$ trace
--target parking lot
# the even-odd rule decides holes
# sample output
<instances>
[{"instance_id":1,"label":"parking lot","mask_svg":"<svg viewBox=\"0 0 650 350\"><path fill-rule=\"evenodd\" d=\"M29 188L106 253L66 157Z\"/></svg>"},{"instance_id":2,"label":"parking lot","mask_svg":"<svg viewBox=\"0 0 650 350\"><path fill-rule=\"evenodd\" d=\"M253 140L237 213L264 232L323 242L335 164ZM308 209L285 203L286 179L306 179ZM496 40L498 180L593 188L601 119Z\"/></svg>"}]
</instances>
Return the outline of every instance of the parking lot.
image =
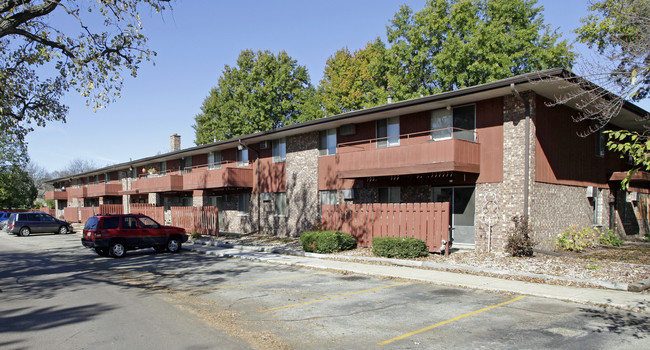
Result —
<instances>
[{"instance_id":1,"label":"parking lot","mask_svg":"<svg viewBox=\"0 0 650 350\"><path fill-rule=\"evenodd\" d=\"M245 341L254 348L269 349L286 348L425 349L471 348L492 349L515 348L638 349L647 347L650 319L644 313L631 313L534 297L445 287L396 279L382 279L363 275L277 265L229 258L219 258L185 251L179 254L155 254L153 250L131 251L122 259L100 258L93 251L80 247L78 235L47 235L22 238L1 233L0 244L18 245L33 252L54 253L67 257L72 263L90 265L90 271L124 287L152 293L182 310L190 313L215 329Z\"/></svg>"}]
</instances>

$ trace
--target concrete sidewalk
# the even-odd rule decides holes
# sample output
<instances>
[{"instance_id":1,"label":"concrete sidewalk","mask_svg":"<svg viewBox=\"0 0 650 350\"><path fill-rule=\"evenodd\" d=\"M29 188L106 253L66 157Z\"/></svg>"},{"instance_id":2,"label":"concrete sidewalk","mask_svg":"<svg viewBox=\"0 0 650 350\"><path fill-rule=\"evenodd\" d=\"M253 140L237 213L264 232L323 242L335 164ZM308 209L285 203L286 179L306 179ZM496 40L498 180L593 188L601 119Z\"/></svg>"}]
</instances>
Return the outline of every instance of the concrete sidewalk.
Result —
<instances>
[{"instance_id":1,"label":"concrete sidewalk","mask_svg":"<svg viewBox=\"0 0 650 350\"><path fill-rule=\"evenodd\" d=\"M444 286L457 287L534 296L593 305L618 308L638 312L650 313L650 294L637 293L624 291L592 288L583 288L517 281L498 278L404 266L383 265L328 259L334 256L320 254L304 253L298 254L294 252L262 247L229 246L194 244L188 242L182 248L195 252L222 257L231 257L268 263L329 270L342 271L378 277L397 278L435 284Z\"/></svg>"}]
</instances>

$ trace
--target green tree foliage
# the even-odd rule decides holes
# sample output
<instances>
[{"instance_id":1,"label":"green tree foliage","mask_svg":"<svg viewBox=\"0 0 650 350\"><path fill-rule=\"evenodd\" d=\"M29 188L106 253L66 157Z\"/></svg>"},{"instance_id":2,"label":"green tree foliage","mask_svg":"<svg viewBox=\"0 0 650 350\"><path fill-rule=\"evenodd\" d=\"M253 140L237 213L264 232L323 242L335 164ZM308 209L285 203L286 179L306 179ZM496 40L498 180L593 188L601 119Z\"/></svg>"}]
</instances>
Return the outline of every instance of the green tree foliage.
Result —
<instances>
[{"instance_id":1,"label":"green tree foliage","mask_svg":"<svg viewBox=\"0 0 650 350\"><path fill-rule=\"evenodd\" d=\"M146 47L147 38L143 35L139 12L140 4L156 11L164 10L162 3L169 0L103 0L86 2L69 0L35 0L31 1L1 1L0 7L0 129L15 136L16 141L23 142L25 135L33 129L33 125L42 126L51 121L65 121L68 107L60 102L62 95L71 90L75 90L88 99L86 104L95 109L102 108L119 97L123 79L121 72L125 70L135 77L141 63L156 54ZM58 28L52 26L54 15L61 24Z\"/></svg>"},{"instance_id":2,"label":"green tree foliage","mask_svg":"<svg viewBox=\"0 0 650 350\"><path fill-rule=\"evenodd\" d=\"M37 196L37 190L31 178L27 172L20 167L12 165L8 167L0 169L0 207L5 208L31 208L32 204Z\"/></svg>"},{"instance_id":3,"label":"green tree foliage","mask_svg":"<svg viewBox=\"0 0 650 350\"><path fill-rule=\"evenodd\" d=\"M245 50L240 53L235 68L226 65L216 87L212 89L201 108L202 112L195 117L196 144L199 145L243 135L280 127L312 119L317 111L315 107L315 89L312 87L307 69L300 65L283 50L277 56L268 51L259 51Z\"/></svg>"},{"instance_id":4,"label":"green tree foliage","mask_svg":"<svg viewBox=\"0 0 650 350\"><path fill-rule=\"evenodd\" d=\"M559 35L543 22L542 7L535 7L537 1L515 0L429 0L421 11L413 14L409 7L403 6L393 19L388 29L389 54L393 62L390 66L393 70L389 76L389 83L399 100L463 88L520 74L555 67L570 67L575 56L565 41L559 41Z\"/></svg>"},{"instance_id":5,"label":"green tree foliage","mask_svg":"<svg viewBox=\"0 0 650 350\"><path fill-rule=\"evenodd\" d=\"M352 53L346 48L339 50L327 60L323 78L320 83L319 91L322 105L326 114L332 115L370 107L385 103L389 93L387 89L388 84L387 79L388 69L385 45L379 38L373 42L369 42L365 48Z\"/></svg>"},{"instance_id":6,"label":"green tree foliage","mask_svg":"<svg viewBox=\"0 0 650 350\"><path fill-rule=\"evenodd\" d=\"M650 89L650 2L646 0L605 0L591 5L589 9L592 13L588 17L581 19L583 25L576 30L578 40L595 49L614 65L613 67L598 67L600 71L592 73L604 75L620 88L618 92L623 99L630 99L638 101L647 97Z\"/></svg>"},{"instance_id":7,"label":"green tree foliage","mask_svg":"<svg viewBox=\"0 0 650 350\"><path fill-rule=\"evenodd\" d=\"M368 107L384 103L389 95L398 101L463 88L520 74L555 67L570 67L575 57L566 41L559 41L559 35L544 24L542 10L535 1L515 0L428 0L424 8L415 13L407 6L402 6L387 27L388 44L384 45L379 39L371 43L364 49L351 54L347 49L340 50L328 60L320 90L324 108L329 114Z\"/></svg>"}]
</instances>

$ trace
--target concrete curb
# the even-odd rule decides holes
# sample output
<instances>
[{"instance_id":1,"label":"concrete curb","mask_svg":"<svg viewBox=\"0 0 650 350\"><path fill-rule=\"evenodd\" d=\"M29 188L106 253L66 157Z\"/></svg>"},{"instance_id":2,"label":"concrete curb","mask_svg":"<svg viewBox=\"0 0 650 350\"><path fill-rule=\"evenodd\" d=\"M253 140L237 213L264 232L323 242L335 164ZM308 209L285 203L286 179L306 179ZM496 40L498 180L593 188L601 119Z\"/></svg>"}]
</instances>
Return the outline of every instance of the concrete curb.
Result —
<instances>
[{"instance_id":1,"label":"concrete curb","mask_svg":"<svg viewBox=\"0 0 650 350\"><path fill-rule=\"evenodd\" d=\"M372 262L397 266L420 268L424 268L452 272L485 273L500 276L514 276L541 279L545 279L564 282L581 283L592 285L602 288L621 291L640 292L650 288L650 278L639 282L629 283L614 282L558 276L513 271L509 270L493 269L461 265L453 265L441 263L394 259L375 257L354 257L337 255L302 252L268 246L252 246L236 245L204 240L189 240L194 244L246 251L309 257L351 261L356 262ZM234 257L231 253L230 255L219 255L226 257Z\"/></svg>"}]
</instances>

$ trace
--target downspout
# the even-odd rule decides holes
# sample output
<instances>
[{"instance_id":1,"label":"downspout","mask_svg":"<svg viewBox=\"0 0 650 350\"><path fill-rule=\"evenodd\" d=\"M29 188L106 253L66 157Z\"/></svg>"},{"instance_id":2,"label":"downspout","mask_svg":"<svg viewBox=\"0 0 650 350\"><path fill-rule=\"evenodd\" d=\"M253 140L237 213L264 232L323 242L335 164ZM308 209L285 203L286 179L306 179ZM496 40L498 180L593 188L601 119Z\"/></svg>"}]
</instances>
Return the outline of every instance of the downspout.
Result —
<instances>
[{"instance_id":1,"label":"downspout","mask_svg":"<svg viewBox=\"0 0 650 350\"><path fill-rule=\"evenodd\" d=\"M529 171L530 140L530 104L528 100L523 98L520 94L516 89L514 83L510 83L510 88L514 96L523 102L525 107L525 152L524 169L525 173L524 182L524 216L527 222L528 220L529 212L528 207L529 209L529 180L530 176Z\"/></svg>"}]
</instances>

